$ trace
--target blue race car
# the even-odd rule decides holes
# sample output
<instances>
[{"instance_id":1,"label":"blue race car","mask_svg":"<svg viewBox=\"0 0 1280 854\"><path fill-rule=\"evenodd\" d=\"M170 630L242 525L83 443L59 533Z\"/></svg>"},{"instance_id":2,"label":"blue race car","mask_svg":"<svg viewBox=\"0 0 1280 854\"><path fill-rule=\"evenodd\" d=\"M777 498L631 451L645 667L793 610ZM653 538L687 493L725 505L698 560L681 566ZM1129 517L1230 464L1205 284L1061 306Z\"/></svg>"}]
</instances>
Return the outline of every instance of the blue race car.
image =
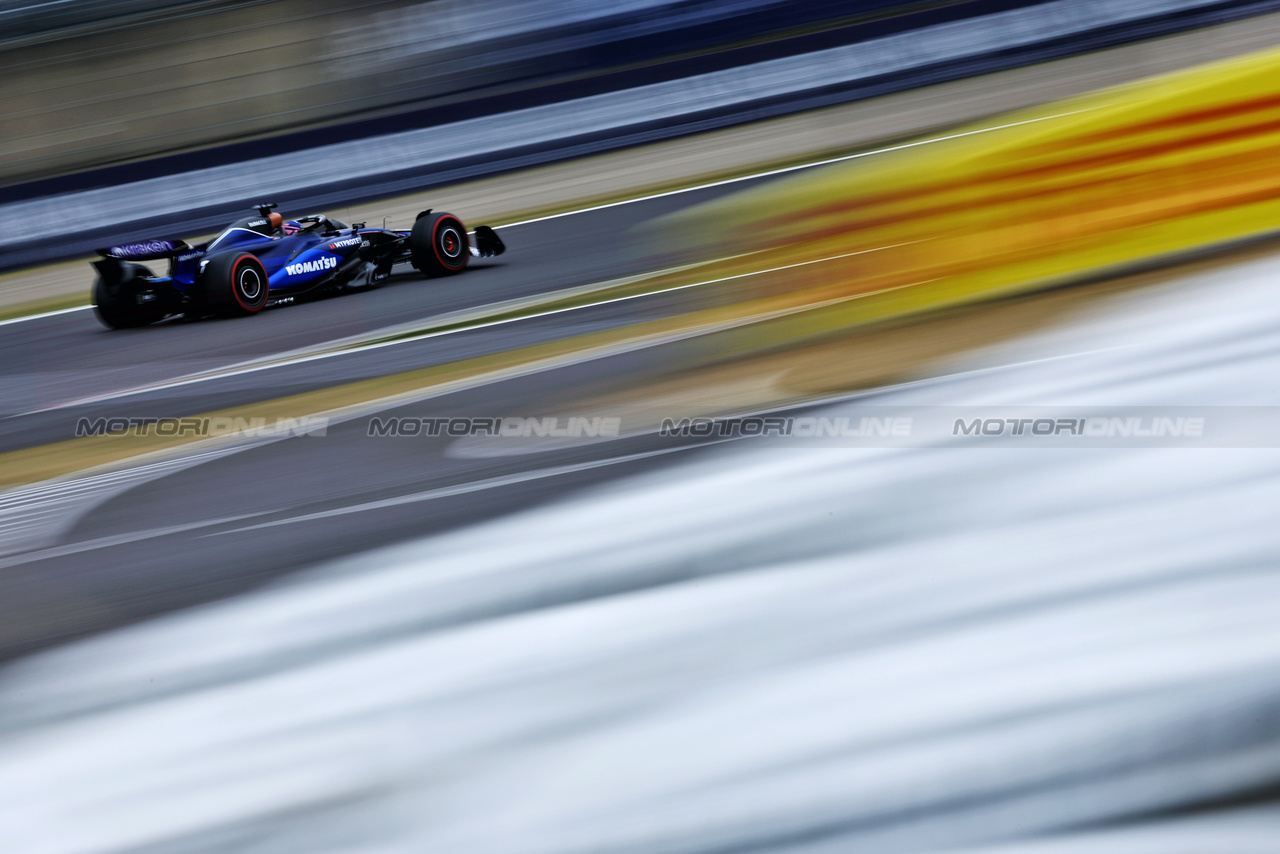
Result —
<instances>
[{"instance_id":1,"label":"blue race car","mask_svg":"<svg viewBox=\"0 0 1280 854\"><path fill-rule=\"evenodd\" d=\"M195 318L211 315L249 315L269 305L320 292L374 285L386 279L395 263L407 261L426 276L452 275L465 269L471 256L496 256L506 248L493 229L480 225L470 236L460 219L448 213L420 212L412 229L405 231L350 225L318 214L285 221L272 204L256 205L257 215L234 222L206 244L190 245L184 241L150 240L114 246L97 251L101 258L93 263L99 275L92 289L96 314L106 326L117 329L144 326L173 315ZM168 275L158 276L137 261L169 258Z\"/></svg>"}]
</instances>

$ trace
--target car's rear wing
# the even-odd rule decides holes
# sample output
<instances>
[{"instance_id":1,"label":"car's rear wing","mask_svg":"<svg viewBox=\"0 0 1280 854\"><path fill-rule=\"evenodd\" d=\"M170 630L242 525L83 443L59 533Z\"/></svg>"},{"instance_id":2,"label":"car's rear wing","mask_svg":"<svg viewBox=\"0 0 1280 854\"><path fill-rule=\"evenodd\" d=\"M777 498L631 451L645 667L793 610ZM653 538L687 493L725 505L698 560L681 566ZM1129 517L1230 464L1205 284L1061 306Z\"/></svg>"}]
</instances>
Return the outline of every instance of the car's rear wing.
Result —
<instances>
[{"instance_id":1,"label":"car's rear wing","mask_svg":"<svg viewBox=\"0 0 1280 854\"><path fill-rule=\"evenodd\" d=\"M192 248L185 241L179 240L154 239L118 245L96 250L98 254L106 258L131 261L166 258L173 257Z\"/></svg>"}]
</instances>

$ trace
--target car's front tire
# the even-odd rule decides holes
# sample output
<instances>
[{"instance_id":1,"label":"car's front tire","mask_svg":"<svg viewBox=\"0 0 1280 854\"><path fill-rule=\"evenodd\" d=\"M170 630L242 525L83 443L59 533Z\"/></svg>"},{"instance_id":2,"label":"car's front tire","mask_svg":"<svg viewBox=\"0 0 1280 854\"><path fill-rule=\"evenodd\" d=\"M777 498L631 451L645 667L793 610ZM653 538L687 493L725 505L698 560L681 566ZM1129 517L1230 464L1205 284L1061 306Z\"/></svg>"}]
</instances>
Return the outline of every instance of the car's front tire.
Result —
<instances>
[{"instance_id":1,"label":"car's front tire","mask_svg":"<svg viewBox=\"0 0 1280 854\"><path fill-rule=\"evenodd\" d=\"M104 325L113 329L122 329L142 327L163 319L167 313L166 309L158 303L138 303L138 295L146 279L154 276L150 270L140 265L121 263L121 274L116 282L110 283L100 275L96 280L92 292L95 314Z\"/></svg>"},{"instance_id":2,"label":"car's front tire","mask_svg":"<svg viewBox=\"0 0 1280 854\"><path fill-rule=\"evenodd\" d=\"M210 259L202 274L200 289L205 306L230 315L243 315L254 314L264 307L268 298L269 285L267 273L261 262L256 256L246 253L226 253Z\"/></svg>"},{"instance_id":3,"label":"car's front tire","mask_svg":"<svg viewBox=\"0 0 1280 854\"><path fill-rule=\"evenodd\" d=\"M470 257L470 245L467 230L459 218L447 213L438 213L420 217L414 224L409 240L413 266L429 277L457 274L467 267Z\"/></svg>"}]
</instances>

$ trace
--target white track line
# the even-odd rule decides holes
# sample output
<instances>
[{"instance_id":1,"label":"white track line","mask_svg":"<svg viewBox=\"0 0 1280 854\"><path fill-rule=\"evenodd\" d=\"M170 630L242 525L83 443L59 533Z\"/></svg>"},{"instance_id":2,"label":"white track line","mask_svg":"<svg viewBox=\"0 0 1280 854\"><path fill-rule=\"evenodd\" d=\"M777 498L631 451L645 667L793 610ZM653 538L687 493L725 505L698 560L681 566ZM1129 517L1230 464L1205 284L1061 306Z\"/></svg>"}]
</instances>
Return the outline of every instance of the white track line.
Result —
<instances>
[{"instance_id":1,"label":"white track line","mask_svg":"<svg viewBox=\"0 0 1280 854\"><path fill-rule=\"evenodd\" d=\"M764 171L747 175L713 181L691 186L519 221L502 225L494 228L509 228L656 199L788 173L876 155L1040 122L1086 112L1096 108L1090 108L1066 112L905 143L827 159ZM0 326L45 318L66 313L85 310L92 307L87 305L1 321Z\"/></svg>"},{"instance_id":2,"label":"white track line","mask_svg":"<svg viewBox=\"0 0 1280 854\"><path fill-rule=\"evenodd\" d=\"M443 498L605 467L705 447L731 440L686 445L518 473L443 487L377 501L345 506L326 511L315 512L199 536L204 537L247 531ZM282 512L278 510L265 510L208 520L204 520L114 535L23 552L0 558L0 569L111 547L245 521Z\"/></svg>"},{"instance_id":3,"label":"white track line","mask_svg":"<svg viewBox=\"0 0 1280 854\"><path fill-rule=\"evenodd\" d=\"M217 368L179 376L165 381L94 395L28 411L20 415L29 415L176 387L194 383L235 376L335 356L409 340L399 338L391 342L376 340L391 336L412 335L417 328L427 325L474 323L493 313L523 310L547 301L568 299L685 271L702 266L733 260L757 253L749 252L703 262L681 265L626 277L578 286L461 309L436 316L379 328L372 331L233 363ZM484 327L480 324L448 331L463 331Z\"/></svg>"},{"instance_id":4,"label":"white track line","mask_svg":"<svg viewBox=\"0 0 1280 854\"><path fill-rule=\"evenodd\" d=\"M667 287L560 308L422 333L416 335L406 332L404 337L336 350L276 359L266 363L249 363L242 367L232 366L219 370L159 383L112 392L62 403L23 413L27 415L113 400L217 380L235 377L266 370L282 368L335 357L355 355L383 348L537 319L649 297L812 265L899 247L924 241L908 241L878 247L723 277ZM857 295L853 298L874 295L883 291L874 291ZM811 305L815 309L832 301ZM547 299L556 299L553 291Z\"/></svg>"},{"instance_id":5,"label":"white track line","mask_svg":"<svg viewBox=\"0 0 1280 854\"><path fill-rule=\"evenodd\" d=\"M0 320L0 326L2 326L35 320L43 319L69 313L87 310L93 307L90 305L84 305L75 307L57 310L3 320Z\"/></svg>"},{"instance_id":6,"label":"white track line","mask_svg":"<svg viewBox=\"0 0 1280 854\"><path fill-rule=\"evenodd\" d=\"M721 440L700 444L693 444L625 455L606 459L539 469L427 490L391 498L340 507L325 511L314 512L203 535L207 537L244 532L386 508L450 497L589 470L719 444L730 440Z\"/></svg>"},{"instance_id":7,"label":"white track line","mask_svg":"<svg viewBox=\"0 0 1280 854\"><path fill-rule=\"evenodd\" d=\"M729 439L639 453L493 478L308 514L201 536L210 536L282 525L458 495L540 478L552 476L733 441ZM740 417L828 405L877 397L890 392L932 385L978 375L1022 368L1030 365L1083 357L1127 348L1132 345L1092 349L1027 360L1003 363L884 386L875 389L836 393L749 411ZM197 530L248 521L282 511L259 511L249 513L109 536L0 557L0 569L8 567ZM628 433L618 439L631 439L658 431L654 428ZM130 470L125 469L116 473L127 476ZM25 491L33 487L21 487L14 491Z\"/></svg>"},{"instance_id":8,"label":"white track line","mask_svg":"<svg viewBox=\"0 0 1280 854\"><path fill-rule=\"evenodd\" d=\"M1098 108L1091 107L1080 110L1076 110L921 140L785 167L760 172L647 195L519 221L502 225L494 228L509 228L656 199L818 167L975 135L1011 128L1087 112Z\"/></svg>"}]
</instances>

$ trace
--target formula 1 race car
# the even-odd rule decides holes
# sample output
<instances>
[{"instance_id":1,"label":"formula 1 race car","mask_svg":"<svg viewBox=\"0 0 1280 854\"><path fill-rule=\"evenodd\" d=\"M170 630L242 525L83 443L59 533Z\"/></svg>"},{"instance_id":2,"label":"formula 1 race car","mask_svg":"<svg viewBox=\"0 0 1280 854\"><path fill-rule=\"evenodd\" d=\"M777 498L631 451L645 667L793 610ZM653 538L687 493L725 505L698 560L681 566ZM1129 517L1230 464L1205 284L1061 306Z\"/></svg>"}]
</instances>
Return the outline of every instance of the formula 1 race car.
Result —
<instances>
[{"instance_id":1,"label":"formula 1 race car","mask_svg":"<svg viewBox=\"0 0 1280 854\"><path fill-rule=\"evenodd\" d=\"M273 304L320 292L374 285L388 278L393 265L406 260L426 276L452 275L465 269L471 256L491 256L503 254L506 246L492 229L481 225L470 236L460 219L448 213L420 212L411 231L366 228L364 223L348 224L318 214L285 221L272 204L256 205L257 215L233 223L205 244L189 245L185 241L153 240L122 244L97 251L101 258L93 263L99 275L92 289L96 314L106 326L117 329L143 326L173 315L195 318L211 315L247 315ZM158 276L137 261L169 258L168 275Z\"/></svg>"}]
</instances>

